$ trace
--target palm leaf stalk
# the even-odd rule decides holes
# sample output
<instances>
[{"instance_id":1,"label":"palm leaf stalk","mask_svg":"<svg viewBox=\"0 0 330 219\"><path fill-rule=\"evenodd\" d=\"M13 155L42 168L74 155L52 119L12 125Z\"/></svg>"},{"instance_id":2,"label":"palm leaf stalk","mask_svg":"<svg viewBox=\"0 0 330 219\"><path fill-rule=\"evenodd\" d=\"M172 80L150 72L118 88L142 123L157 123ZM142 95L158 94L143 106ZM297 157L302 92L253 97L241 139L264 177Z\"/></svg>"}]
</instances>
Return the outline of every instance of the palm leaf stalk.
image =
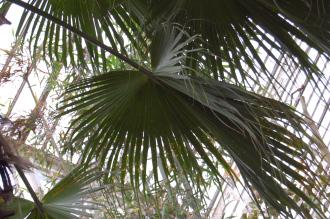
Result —
<instances>
[{"instance_id":1,"label":"palm leaf stalk","mask_svg":"<svg viewBox=\"0 0 330 219\"><path fill-rule=\"evenodd\" d=\"M23 171L29 168L31 165L20 157L16 155L13 148L13 144L11 143L0 133L0 151L1 149L0 161L1 171L0 169L2 183L4 188L1 188L1 192L2 196L1 197L5 203L1 203L1 205L10 201L13 195L13 187L11 182L10 171L10 167L13 166L15 167L24 184L29 192L36 205L36 210L41 213L43 212L43 208L41 203L26 177ZM6 211L10 212L10 216L12 215L12 211ZM6 217L6 214L1 216ZM1 215L3 212L1 208Z\"/></svg>"}]
</instances>

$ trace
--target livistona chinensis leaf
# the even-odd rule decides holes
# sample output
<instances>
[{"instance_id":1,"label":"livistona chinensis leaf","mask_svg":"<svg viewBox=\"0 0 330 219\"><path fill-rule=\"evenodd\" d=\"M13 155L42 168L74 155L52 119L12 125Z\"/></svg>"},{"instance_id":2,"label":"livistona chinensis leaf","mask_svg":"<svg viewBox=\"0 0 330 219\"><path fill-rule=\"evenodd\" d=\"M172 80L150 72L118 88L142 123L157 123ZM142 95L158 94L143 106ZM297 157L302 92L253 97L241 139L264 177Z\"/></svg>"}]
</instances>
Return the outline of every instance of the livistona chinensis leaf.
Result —
<instances>
[{"instance_id":1,"label":"livistona chinensis leaf","mask_svg":"<svg viewBox=\"0 0 330 219\"><path fill-rule=\"evenodd\" d=\"M209 174L213 175L218 186L223 179L219 169L224 168L233 180L238 178L221 152L220 147L233 159L250 194L259 195L269 205L273 207L284 216L291 217L293 211L306 218L313 218L308 209L312 208L319 217L326 218L321 208L322 204L320 177L309 165L318 165L313 154L301 136L310 138L305 131L304 120L294 109L280 102L247 91L239 87L223 82L187 75L184 63L189 57L189 51L184 48L195 39L185 40L182 33L175 28L164 27L159 29L160 34L155 34L150 50L152 78L142 72L131 70L119 70L106 73L73 84L66 92L75 94L66 100L63 113L79 112L71 124L72 131L69 148L80 147L81 139L85 142L82 152L82 160L87 163L96 160L107 173L106 182L113 182L115 177L120 176L121 182L125 183L128 175L133 188L147 192L147 180L148 170L152 171L153 179L156 186L160 181L173 178L176 174L181 173L193 184L202 185L195 176L202 176L206 165ZM314 189L308 196L304 191L308 188ZM159 172L160 163L165 174L161 176ZM291 194L300 200L303 204L298 204ZM287 129L287 124L294 130Z\"/></svg>"}]
</instances>

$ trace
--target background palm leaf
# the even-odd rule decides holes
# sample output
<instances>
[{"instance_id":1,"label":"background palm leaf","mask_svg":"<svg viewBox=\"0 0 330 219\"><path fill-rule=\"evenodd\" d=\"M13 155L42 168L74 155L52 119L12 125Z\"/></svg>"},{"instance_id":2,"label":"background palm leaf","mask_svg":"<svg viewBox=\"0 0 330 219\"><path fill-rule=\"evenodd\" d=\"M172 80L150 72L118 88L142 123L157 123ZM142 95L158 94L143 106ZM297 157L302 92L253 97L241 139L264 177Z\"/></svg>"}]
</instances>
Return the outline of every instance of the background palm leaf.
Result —
<instances>
[{"instance_id":1,"label":"background palm leaf","mask_svg":"<svg viewBox=\"0 0 330 219\"><path fill-rule=\"evenodd\" d=\"M87 62L90 60L94 68L99 69L105 68L106 58L105 51L100 50L96 47L88 42L84 41L78 36L65 29L63 29L46 18L37 16L29 11L25 11L22 17L18 30L25 37L29 36L31 40L29 45L34 53L40 43L42 45L44 57L51 60L58 60L65 64L69 63L74 66L78 64L82 67L87 67ZM120 31L124 31L127 37L132 38L131 30L120 28L121 26L124 27L121 16L113 16L109 13L114 10L121 10L120 1L95 1L91 2L81 1L73 1L69 3L62 1L46 1L30 1L31 5L35 6L50 14L79 29L96 39L102 42L109 42L114 50L119 50L126 55L124 39ZM105 33L106 39L102 38ZM42 44L39 39L43 39Z\"/></svg>"},{"instance_id":2,"label":"background palm leaf","mask_svg":"<svg viewBox=\"0 0 330 219\"><path fill-rule=\"evenodd\" d=\"M15 210L15 216L9 218L38 218L44 218L55 219L59 218L68 219L80 218L81 216L88 217L92 217L91 212L97 209L97 204L87 200L89 196L103 188L97 187L92 188L91 184L97 181L101 177L101 173L96 168L87 168L83 166L80 166L71 171L68 175L55 184L53 188L43 197L42 201L44 214L41 214L35 207L33 202L20 198L14 198L12 202L5 207L8 209Z\"/></svg>"}]
</instances>

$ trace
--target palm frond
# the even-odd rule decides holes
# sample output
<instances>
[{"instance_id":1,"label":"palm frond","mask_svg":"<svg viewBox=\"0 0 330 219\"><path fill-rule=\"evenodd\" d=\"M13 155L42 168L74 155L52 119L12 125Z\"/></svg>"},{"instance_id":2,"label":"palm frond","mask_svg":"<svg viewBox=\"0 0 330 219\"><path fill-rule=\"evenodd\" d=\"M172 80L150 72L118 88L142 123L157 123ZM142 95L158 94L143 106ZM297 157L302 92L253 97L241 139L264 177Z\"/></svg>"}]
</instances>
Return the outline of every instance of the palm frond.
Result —
<instances>
[{"instance_id":1,"label":"palm frond","mask_svg":"<svg viewBox=\"0 0 330 219\"><path fill-rule=\"evenodd\" d=\"M11 219L21 219L26 217L31 211L34 207L34 203L33 202L22 198L18 198L14 197L11 201L10 203L5 206L5 209L8 210L14 211L14 215L9 218Z\"/></svg>"},{"instance_id":2,"label":"palm frond","mask_svg":"<svg viewBox=\"0 0 330 219\"><path fill-rule=\"evenodd\" d=\"M107 178L108 182L119 176L124 185L128 175L133 187L146 189L148 171L152 169L155 185L165 178L160 177L158 166L163 165L166 180L179 172L183 173L189 181L201 186L203 170L202 164L207 166L219 185L222 178L218 164L227 171L232 178L236 176L217 145L224 149L235 162L239 169L246 186L254 195L256 190L267 203L287 217L291 217L293 210L307 219L312 217L305 205L313 209L320 217L326 218L320 207L320 178L309 165L317 165L315 158L301 136L309 137L304 130L303 119L291 108L283 103L254 94L231 84L203 78L189 76L183 68L187 55L186 44L195 40L191 39L187 41L182 39L182 33L166 28L154 35L150 56L154 75L150 77L138 71L128 70L112 71L80 82L71 86L67 92L75 92L64 107L65 113L80 112L72 122L72 137L70 142L73 148L77 142L85 141L82 157L84 162L97 161L108 173ZM298 204L290 194L294 194L303 204ZM309 197L304 193L310 191Z\"/></svg>"},{"instance_id":3,"label":"palm frond","mask_svg":"<svg viewBox=\"0 0 330 219\"><path fill-rule=\"evenodd\" d=\"M43 1L28 1L29 5L37 8L46 13L83 32L102 43L109 43L114 51L119 51L126 56L127 53L124 41L124 36L130 39L134 38L132 32L137 30L132 23L129 29L124 22L122 16L129 17L128 13L123 10L121 5L121 1L112 0L104 1L95 1L86 3L85 1L73 1L68 4L66 1L57 1L49 0ZM69 64L87 68L87 64L91 64L95 70L106 69L107 56L104 51L77 35L55 23L46 17L40 17L34 12L25 9L22 16L17 33L23 35L23 39L30 38L30 48L34 54L36 50L41 44L45 60L55 60L60 61L66 65ZM111 11L117 11L121 14L110 15Z\"/></svg>"},{"instance_id":4,"label":"palm frond","mask_svg":"<svg viewBox=\"0 0 330 219\"><path fill-rule=\"evenodd\" d=\"M277 63L281 63L280 56L274 56L271 48L283 55L287 55L288 59L305 70L309 76L318 71L315 65L298 43L301 41L329 57L329 33L328 29L330 4L326 1L320 1L316 3L312 1L279 1L257 0L247 2L242 0L226 1L220 1L212 0L205 2L184 0L176 1L169 0L165 1L150 1L140 0L139 8L146 8L145 15L147 24L157 26L160 21L177 23L184 27L190 35L201 35L201 39L190 46L194 48L206 48L208 52L198 53L194 57L199 61L194 63L194 69L199 68L198 63L202 63L212 68L211 76L217 80L233 81L238 84L245 84L247 79L253 80L247 73L245 65L257 76L263 76L272 79L262 58L267 54ZM303 20L304 14L308 14L308 19Z\"/></svg>"},{"instance_id":5,"label":"palm frond","mask_svg":"<svg viewBox=\"0 0 330 219\"><path fill-rule=\"evenodd\" d=\"M260 0L264 5L270 8L275 8L283 15L288 19L293 21L295 25L299 27L304 33L322 49L329 54L330 52L329 48L330 44L330 30L329 22L330 18L329 13L330 6L329 2L323 0L321 1L314 1L310 0L306 1L299 1L295 0L287 1L281 1L277 0L272 2L270 1Z\"/></svg>"},{"instance_id":6,"label":"palm frond","mask_svg":"<svg viewBox=\"0 0 330 219\"><path fill-rule=\"evenodd\" d=\"M252 82L257 82L261 78L276 82L263 61L264 55L269 55L274 62L281 64L282 57L304 69L308 79L313 80L319 71L305 51L299 46L299 42L303 42L315 49L329 59L329 16L330 4L327 0L316 1L300 1L296 0L284 1L256 0L248 2L243 0L225 1L210 0L206 3L197 1L181 0L151 1L147 0L129 1L116 1L112 0L94 1L87 4L83 1L74 1L68 4L62 0L53 1L49 0L45 1L37 0L29 3L58 18L101 42L110 44L113 49L127 55L126 45L124 41L128 40L128 46L134 48L139 57L143 60L146 47L153 34L155 28L164 22L176 23L182 26L191 35L201 35L200 40L190 45L190 50L204 48L204 51L195 51L194 58L189 64L190 67L205 76L220 80L247 86ZM33 48L37 48L40 39L42 39L44 51L46 55L66 63L70 56L71 64L80 63L86 64L86 57L91 59L91 64L96 68L103 66L106 71L105 65L107 56L104 51L83 40L64 28L60 27L44 17L39 17L29 11L25 11L20 24L20 32L35 37ZM274 56L274 49L280 55ZM197 72L193 71L189 73L193 75ZM306 13L308 18L303 19ZM204 71L206 67L210 71ZM27 28L23 28L26 24Z\"/></svg>"},{"instance_id":7,"label":"palm frond","mask_svg":"<svg viewBox=\"0 0 330 219\"><path fill-rule=\"evenodd\" d=\"M29 218L33 219L38 218L51 218L55 219L60 218L67 219L80 218L81 216L91 218L92 216L91 212L97 209L97 204L87 200L89 196L103 188L99 187L91 187L91 184L100 178L102 174L96 168L86 168L86 166L79 166L70 172L67 176L62 179L43 197L42 202L44 212L42 213L37 210L33 202L20 198L14 198L12 202L6 206L6 209L14 210L15 214L12 218Z\"/></svg>"}]
</instances>

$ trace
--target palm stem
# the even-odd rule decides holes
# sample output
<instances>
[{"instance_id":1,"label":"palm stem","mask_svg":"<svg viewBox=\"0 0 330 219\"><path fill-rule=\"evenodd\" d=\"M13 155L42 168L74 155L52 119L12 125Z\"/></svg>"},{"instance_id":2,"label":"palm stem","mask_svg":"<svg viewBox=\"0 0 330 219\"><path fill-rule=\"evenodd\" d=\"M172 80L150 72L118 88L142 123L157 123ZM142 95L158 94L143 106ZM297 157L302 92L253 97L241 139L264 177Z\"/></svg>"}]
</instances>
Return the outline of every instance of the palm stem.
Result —
<instances>
[{"instance_id":1,"label":"palm stem","mask_svg":"<svg viewBox=\"0 0 330 219\"><path fill-rule=\"evenodd\" d=\"M45 215L42 213L44 212L43 209L42 204L34 191L28 180L25 175L23 170L21 166L17 164L14 164L15 167L18 173L26 187L32 198L35 204L37 209L41 214L41 215ZM1 132L0 134L0 145L2 145L2 147L7 148L3 151L12 153L14 151L11 144L8 141L2 134Z\"/></svg>"},{"instance_id":2,"label":"palm stem","mask_svg":"<svg viewBox=\"0 0 330 219\"><path fill-rule=\"evenodd\" d=\"M19 166L15 165L14 165L17 171L17 172L25 185L33 200L35 204L37 209L41 214L42 215L44 215L44 212L42 204L34 191L28 180L25 175L23 171Z\"/></svg>"}]
</instances>

